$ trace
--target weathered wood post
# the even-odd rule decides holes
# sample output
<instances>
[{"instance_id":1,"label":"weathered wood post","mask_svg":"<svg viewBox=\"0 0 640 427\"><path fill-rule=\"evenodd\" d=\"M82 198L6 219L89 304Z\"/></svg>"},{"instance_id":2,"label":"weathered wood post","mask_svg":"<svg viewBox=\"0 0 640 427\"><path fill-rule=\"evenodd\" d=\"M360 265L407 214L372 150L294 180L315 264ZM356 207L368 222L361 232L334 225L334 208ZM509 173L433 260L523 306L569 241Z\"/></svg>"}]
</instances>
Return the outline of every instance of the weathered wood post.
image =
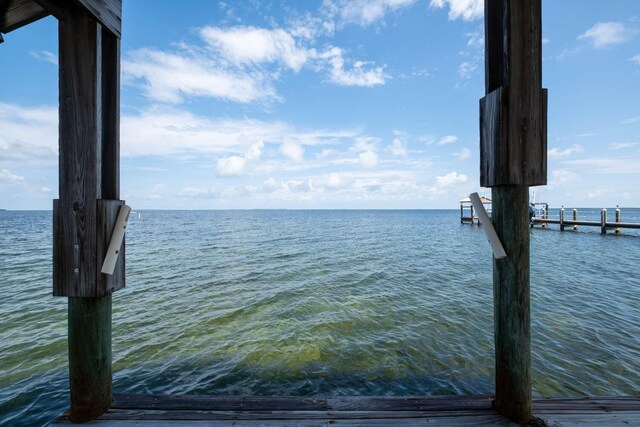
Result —
<instances>
[{"instance_id":1,"label":"weathered wood post","mask_svg":"<svg viewBox=\"0 0 640 427\"><path fill-rule=\"evenodd\" d=\"M559 221L560 231L564 231L565 229L565 210L563 206L562 206L559 213Z\"/></svg>"},{"instance_id":2,"label":"weathered wood post","mask_svg":"<svg viewBox=\"0 0 640 427\"><path fill-rule=\"evenodd\" d=\"M616 223L620 223L621 221L621 212L618 205L616 206L615 217L615 221ZM621 227L620 229L619 227L615 229L615 234L617 234L617 235L621 233Z\"/></svg>"},{"instance_id":3,"label":"weathered wood post","mask_svg":"<svg viewBox=\"0 0 640 427\"><path fill-rule=\"evenodd\" d=\"M70 417L73 422L82 422L97 418L111 406L111 294L124 286L124 243L112 275L101 274L100 269L119 210L123 202L119 201L119 96L120 40L122 0L19 0L0 4L0 32L7 33L52 14L59 20L59 198L53 201L53 296L68 296L69 371L71 395Z\"/></svg>"},{"instance_id":4,"label":"weathered wood post","mask_svg":"<svg viewBox=\"0 0 640 427\"><path fill-rule=\"evenodd\" d=\"M545 205L545 207L543 207L542 216L543 220L549 219L548 218L548 209ZM547 223L543 221L542 228L547 228Z\"/></svg>"},{"instance_id":5,"label":"weathered wood post","mask_svg":"<svg viewBox=\"0 0 640 427\"><path fill-rule=\"evenodd\" d=\"M573 211L573 221L577 221L578 217L578 213L577 209L574 208ZM578 226L579 225L575 224L573 226L573 231L577 231L578 230Z\"/></svg>"},{"instance_id":6,"label":"weathered wood post","mask_svg":"<svg viewBox=\"0 0 640 427\"><path fill-rule=\"evenodd\" d=\"M464 210L463 203L461 203L460 208L460 218L461 224L464 224Z\"/></svg>"},{"instance_id":7,"label":"weathered wood post","mask_svg":"<svg viewBox=\"0 0 640 427\"><path fill-rule=\"evenodd\" d=\"M470 207L470 211L471 225L475 224L474 223L474 209L472 204Z\"/></svg>"},{"instance_id":8,"label":"weathered wood post","mask_svg":"<svg viewBox=\"0 0 640 427\"><path fill-rule=\"evenodd\" d=\"M601 214L601 234L603 234L603 235L607 233L606 225L607 219L607 211L606 209L602 209Z\"/></svg>"},{"instance_id":9,"label":"weathered wood post","mask_svg":"<svg viewBox=\"0 0 640 427\"><path fill-rule=\"evenodd\" d=\"M492 188L493 216L492 221L507 253L507 257L493 262L494 318L496 382L495 409L515 422L528 422L531 417L530 297L529 185L547 185L546 139L546 93L541 86L542 68L541 45L541 0L485 0L486 95L480 102L481 135L480 140L480 184Z\"/></svg>"},{"instance_id":10,"label":"weathered wood post","mask_svg":"<svg viewBox=\"0 0 640 427\"><path fill-rule=\"evenodd\" d=\"M119 209L123 202L119 201L119 102L120 42L119 37L121 0L110 1L67 2L59 22L59 135L59 200L54 201L54 296L68 296L68 326L70 397L70 419L74 422L85 422L99 417L112 405L111 341L112 293L124 287L124 243L113 275L102 274L100 270ZM104 19L112 19L117 14L117 34L111 28L100 23Z\"/></svg>"}]
</instances>

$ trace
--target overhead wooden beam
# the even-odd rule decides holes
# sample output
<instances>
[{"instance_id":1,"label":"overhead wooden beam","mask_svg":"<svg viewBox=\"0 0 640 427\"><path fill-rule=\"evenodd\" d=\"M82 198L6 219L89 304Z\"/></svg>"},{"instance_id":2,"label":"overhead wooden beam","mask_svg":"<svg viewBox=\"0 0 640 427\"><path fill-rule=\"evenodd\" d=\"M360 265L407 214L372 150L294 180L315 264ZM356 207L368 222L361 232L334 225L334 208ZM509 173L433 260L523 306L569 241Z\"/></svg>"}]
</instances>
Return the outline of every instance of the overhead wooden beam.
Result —
<instances>
[{"instance_id":1,"label":"overhead wooden beam","mask_svg":"<svg viewBox=\"0 0 640 427\"><path fill-rule=\"evenodd\" d=\"M54 15L57 19L63 19L67 8L79 6L116 37L121 38L121 26L122 0L0 0L0 33L8 33L50 15Z\"/></svg>"},{"instance_id":2,"label":"overhead wooden beam","mask_svg":"<svg viewBox=\"0 0 640 427\"><path fill-rule=\"evenodd\" d=\"M73 0L87 11L100 23L118 38L122 37L121 36L122 0Z\"/></svg>"},{"instance_id":3,"label":"overhead wooden beam","mask_svg":"<svg viewBox=\"0 0 640 427\"><path fill-rule=\"evenodd\" d=\"M38 3L33 0L0 0L0 32L4 33L8 33L45 17L51 14Z\"/></svg>"}]
</instances>

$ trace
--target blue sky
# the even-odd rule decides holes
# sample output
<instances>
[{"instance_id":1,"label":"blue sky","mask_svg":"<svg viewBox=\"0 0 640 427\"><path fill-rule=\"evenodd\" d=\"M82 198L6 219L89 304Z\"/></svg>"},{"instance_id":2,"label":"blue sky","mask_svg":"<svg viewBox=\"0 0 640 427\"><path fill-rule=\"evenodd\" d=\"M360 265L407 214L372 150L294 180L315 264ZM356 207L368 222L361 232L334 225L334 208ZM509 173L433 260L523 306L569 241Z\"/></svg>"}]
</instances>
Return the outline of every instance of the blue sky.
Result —
<instances>
[{"instance_id":1,"label":"blue sky","mask_svg":"<svg viewBox=\"0 0 640 427\"><path fill-rule=\"evenodd\" d=\"M136 209L301 208L455 208L459 199L479 189L478 101L484 94L482 0L172 1L124 0L122 49L121 138L122 198ZM616 0L603 5L601 0L547 0L543 2L543 85L549 89L549 186L536 188L538 200L557 206L640 206L640 1ZM49 209L57 193L57 22L51 17L8 34L0 48L0 209Z\"/></svg>"}]
</instances>

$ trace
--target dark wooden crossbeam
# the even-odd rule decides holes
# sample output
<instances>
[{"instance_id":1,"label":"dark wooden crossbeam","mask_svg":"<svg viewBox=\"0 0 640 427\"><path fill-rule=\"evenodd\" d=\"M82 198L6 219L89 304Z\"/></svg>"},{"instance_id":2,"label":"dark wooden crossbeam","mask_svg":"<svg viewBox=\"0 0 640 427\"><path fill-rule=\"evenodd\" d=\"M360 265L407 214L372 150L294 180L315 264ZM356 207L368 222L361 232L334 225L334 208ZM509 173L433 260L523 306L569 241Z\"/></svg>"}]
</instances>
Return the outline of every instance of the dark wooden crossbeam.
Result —
<instances>
[{"instance_id":1,"label":"dark wooden crossbeam","mask_svg":"<svg viewBox=\"0 0 640 427\"><path fill-rule=\"evenodd\" d=\"M54 16L59 19L64 19L63 15L68 7L80 7L84 10L99 23L119 39L121 35L121 24L122 0L0 0L0 33L8 33L50 15Z\"/></svg>"}]
</instances>

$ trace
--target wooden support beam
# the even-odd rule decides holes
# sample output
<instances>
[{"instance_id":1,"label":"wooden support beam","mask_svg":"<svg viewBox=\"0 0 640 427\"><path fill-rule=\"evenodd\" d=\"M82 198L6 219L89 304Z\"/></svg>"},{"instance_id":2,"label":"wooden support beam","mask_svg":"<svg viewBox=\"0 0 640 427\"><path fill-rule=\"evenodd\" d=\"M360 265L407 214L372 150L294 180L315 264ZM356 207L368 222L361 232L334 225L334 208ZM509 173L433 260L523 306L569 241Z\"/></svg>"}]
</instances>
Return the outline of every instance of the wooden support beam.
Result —
<instances>
[{"instance_id":1,"label":"wooden support beam","mask_svg":"<svg viewBox=\"0 0 640 427\"><path fill-rule=\"evenodd\" d=\"M32 0L0 0L0 32L4 33L8 33L45 17L50 13L38 3Z\"/></svg>"},{"instance_id":2,"label":"wooden support beam","mask_svg":"<svg viewBox=\"0 0 640 427\"><path fill-rule=\"evenodd\" d=\"M539 123L544 97L541 85L541 0L485 0L485 29L486 99L495 98L493 104L500 120L482 121L481 136L495 131L498 136L494 140L501 143L493 146L508 152L504 157L481 149L481 154L492 156L492 175L488 176L485 162L481 166L482 186L492 186L492 221L508 256L493 262L494 319L496 390L495 408L513 421L524 423L531 419L530 294L530 259L528 206L529 202L528 185L546 183L546 153L541 152L546 141L546 126ZM522 164L513 165L512 159L519 157ZM481 118L486 115L486 100ZM528 166L532 164L538 165L532 169ZM512 174L517 166L517 174Z\"/></svg>"},{"instance_id":3,"label":"wooden support beam","mask_svg":"<svg viewBox=\"0 0 640 427\"><path fill-rule=\"evenodd\" d=\"M119 81L120 41L114 34L100 25L85 9L68 4L59 22L60 164L60 199L54 204L54 294L68 296L69 346L69 369L71 400L70 417L73 422L83 422L97 418L109 408L112 402L111 339L112 292L124 286L124 256L120 257L116 269L119 273L109 277L100 272L100 266L120 203L119 199Z\"/></svg>"},{"instance_id":4,"label":"wooden support beam","mask_svg":"<svg viewBox=\"0 0 640 427\"><path fill-rule=\"evenodd\" d=\"M93 18L114 35L119 38L121 37L121 26L122 4L122 0L74 0L77 4L82 6Z\"/></svg>"}]
</instances>

